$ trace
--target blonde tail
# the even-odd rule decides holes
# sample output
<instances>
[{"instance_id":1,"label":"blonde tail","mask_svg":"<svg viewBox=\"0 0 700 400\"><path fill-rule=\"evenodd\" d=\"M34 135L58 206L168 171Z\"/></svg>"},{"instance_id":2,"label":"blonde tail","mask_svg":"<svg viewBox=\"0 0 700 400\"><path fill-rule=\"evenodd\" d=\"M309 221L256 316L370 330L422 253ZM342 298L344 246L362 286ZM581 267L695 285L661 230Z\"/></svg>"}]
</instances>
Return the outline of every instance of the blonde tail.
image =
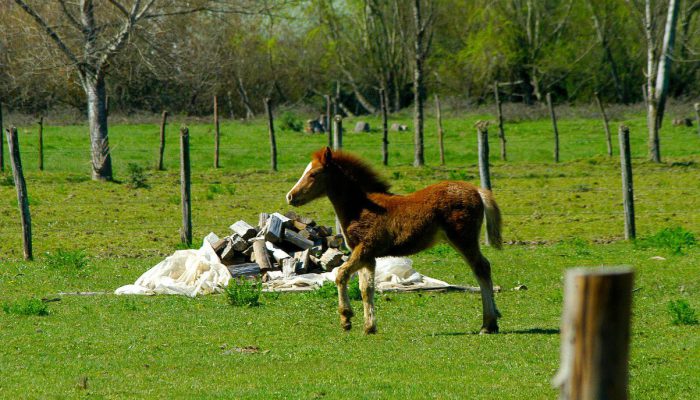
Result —
<instances>
[{"instance_id":1,"label":"blonde tail","mask_svg":"<svg viewBox=\"0 0 700 400\"><path fill-rule=\"evenodd\" d=\"M491 246L497 249L502 249L502 244L501 227L502 223L500 210L490 190L479 188L478 191L484 205L486 226L487 235Z\"/></svg>"}]
</instances>

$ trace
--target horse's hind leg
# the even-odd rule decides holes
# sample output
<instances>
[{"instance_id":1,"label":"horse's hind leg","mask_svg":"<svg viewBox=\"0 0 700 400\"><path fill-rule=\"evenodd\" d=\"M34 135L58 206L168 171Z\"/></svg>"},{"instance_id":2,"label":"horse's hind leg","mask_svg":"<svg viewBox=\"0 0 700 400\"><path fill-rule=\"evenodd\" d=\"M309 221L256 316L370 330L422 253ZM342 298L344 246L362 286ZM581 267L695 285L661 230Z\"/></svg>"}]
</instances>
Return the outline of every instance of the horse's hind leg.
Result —
<instances>
[{"instance_id":1,"label":"horse's hind leg","mask_svg":"<svg viewBox=\"0 0 700 400\"><path fill-rule=\"evenodd\" d=\"M366 264L362 259L361 255L362 249L362 245L355 247L349 259L337 270L336 282L338 293L339 304L338 311L340 315L341 327L345 330L350 330L352 326L351 319L354 315L351 307L347 285L352 274L361 269Z\"/></svg>"},{"instance_id":2,"label":"horse's hind leg","mask_svg":"<svg viewBox=\"0 0 700 400\"><path fill-rule=\"evenodd\" d=\"M450 244L461 254L470 266L476 277L480 287L483 313L483 323L480 333L484 334L491 333L496 333L499 331L497 320L500 314L495 304L490 263L481 253L477 239L475 239L475 243L471 245L467 245L463 243L464 239L458 239L448 234L450 240Z\"/></svg>"},{"instance_id":3,"label":"horse's hind leg","mask_svg":"<svg viewBox=\"0 0 700 400\"><path fill-rule=\"evenodd\" d=\"M371 334L376 333L376 323L374 305L375 283L375 265L369 265L359 270L359 285L362 296L364 311L364 330L366 334Z\"/></svg>"}]
</instances>

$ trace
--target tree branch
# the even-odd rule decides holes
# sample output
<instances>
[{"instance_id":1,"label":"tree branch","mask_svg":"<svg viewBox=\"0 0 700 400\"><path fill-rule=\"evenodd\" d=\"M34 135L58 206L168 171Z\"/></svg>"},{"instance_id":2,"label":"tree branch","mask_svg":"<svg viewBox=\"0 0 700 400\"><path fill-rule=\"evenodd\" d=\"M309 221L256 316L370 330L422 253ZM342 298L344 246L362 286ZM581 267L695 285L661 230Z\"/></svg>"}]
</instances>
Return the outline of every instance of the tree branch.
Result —
<instances>
[{"instance_id":1,"label":"tree branch","mask_svg":"<svg viewBox=\"0 0 700 400\"><path fill-rule=\"evenodd\" d=\"M65 0L59 0L62 9L64 14L66 15L70 23L75 27L81 31L83 31L84 27L75 17L70 11L67 6Z\"/></svg>"},{"instance_id":2,"label":"tree branch","mask_svg":"<svg viewBox=\"0 0 700 400\"><path fill-rule=\"evenodd\" d=\"M44 29L49 36L56 44L59 48L70 60L73 63L77 66L82 65L78 59L56 32L50 27L42 17L23 0L15 0L15 3L21 7L26 13L33 17L39 26Z\"/></svg>"}]
</instances>

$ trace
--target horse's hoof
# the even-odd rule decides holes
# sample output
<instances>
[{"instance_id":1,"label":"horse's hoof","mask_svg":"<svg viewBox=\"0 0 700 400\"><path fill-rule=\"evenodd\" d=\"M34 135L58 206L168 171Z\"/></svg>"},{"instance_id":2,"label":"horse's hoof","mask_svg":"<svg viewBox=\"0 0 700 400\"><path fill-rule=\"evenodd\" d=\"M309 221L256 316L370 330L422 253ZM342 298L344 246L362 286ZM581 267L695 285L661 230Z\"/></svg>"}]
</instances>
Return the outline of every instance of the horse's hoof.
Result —
<instances>
[{"instance_id":1,"label":"horse's hoof","mask_svg":"<svg viewBox=\"0 0 700 400\"><path fill-rule=\"evenodd\" d=\"M369 326L365 326L364 329L365 334L369 335L370 334L375 334L377 333L377 329L376 325L373 325Z\"/></svg>"},{"instance_id":2,"label":"horse's hoof","mask_svg":"<svg viewBox=\"0 0 700 400\"><path fill-rule=\"evenodd\" d=\"M498 326L493 326L491 327L482 327L479 333L480 335L487 334L495 334L499 332L499 330Z\"/></svg>"},{"instance_id":3,"label":"horse's hoof","mask_svg":"<svg viewBox=\"0 0 700 400\"><path fill-rule=\"evenodd\" d=\"M344 321L346 322L341 322L341 326L344 331L350 331L352 327L352 325L350 321Z\"/></svg>"}]
</instances>

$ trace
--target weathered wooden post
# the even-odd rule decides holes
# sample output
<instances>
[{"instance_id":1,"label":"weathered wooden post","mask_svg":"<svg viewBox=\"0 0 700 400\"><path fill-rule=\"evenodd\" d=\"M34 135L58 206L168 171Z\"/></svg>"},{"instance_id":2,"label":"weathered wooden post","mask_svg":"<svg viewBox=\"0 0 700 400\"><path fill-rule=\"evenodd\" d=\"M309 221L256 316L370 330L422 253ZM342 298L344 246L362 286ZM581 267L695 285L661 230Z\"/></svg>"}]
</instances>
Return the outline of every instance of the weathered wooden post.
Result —
<instances>
[{"instance_id":1,"label":"weathered wooden post","mask_svg":"<svg viewBox=\"0 0 700 400\"><path fill-rule=\"evenodd\" d=\"M44 164L43 141L43 116L41 116L38 123L39 127L38 128L38 167L40 171L44 171Z\"/></svg>"},{"instance_id":2,"label":"weathered wooden post","mask_svg":"<svg viewBox=\"0 0 700 400\"><path fill-rule=\"evenodd\" d=\"M608 118L602 102L598 92L594 92L595 99L600 110L603 121L604 128L606 136L607 153L608 157L612 157L612 152L611 133L609 127Z\"/></svg>"},{"instance_id":3,"label":"weathered wooden post","mask_svg":"<svg viewBox=\"0 0 700 400\"><path fill-rule=\"evenodd\" d=\"M625 218L625 240L635 239L636 235L634 206L634 199L633 182L629 140L629 128L624 125L620 125L618 133L619 137L621 168L623 196L623 202Z\"/></svg>"},{"instance_id":4,"label":"weathered wooden post","mask_svg":"<svg viewBox=\"0 0 700 400\"><path fill-rule=\"evenodd\" d=\"M214 114L215 136L215 144L214 165L214 169L219 168L220 165L219 160L219 156L220 134L220 130L218 110L218 99L215 95L213 100L214 104Z\"/></svg>"},{"instance_id":5,"label":"weathered wooden post","mask_svg":"<svg viewBox=\"0 0 700 400\"><path fill-rule=\"evenodd\" d=\"M700 135L700 103L695 103L694 106L696 118L696 123L698 130L698 135ZM0 112L0 128L2 125L2 120L1 109Z\"/></svg>"},{"instance_id":6,"label":"weathered wooden post","mask_svg":"<svg viewBox=\"0 0 700 400\"><path fill-rule=\"evenodd\" d=\"M557 126L557 122L555 113L551 98L551 93L547 93L546 98L552 121L554 134L554 161L559 163L559 135Z\"/></svg>"},{"instance_id":7,"label":"weathered wooden post","mask_svg":"<svg viewBox=\"0 0 700 400\"><path fill-rule=\"evenodd\" d=\"M480 186L491 191L491 186L489 166L489 153L488 130L488 121L477 121L476 125L478 142L478 156L480 179ZM485 244L490 246L490 243L487 232L485 230Z\"/></svg>"},{"instance_id":8,"label":"weathered wooden post","mask_svg":"<svg viewBox=\"0 0 700 400\"><path fill-rule=\"evenodd\" d=\"M480 179L480 186L491 191L491 186L489 166L489 153L488 130L488 121L477 121L476 125L478 142L478 156Z\"/></svg>"},{"instance_id":9,"label":"weathered wooden post","mask_svg":"<svg viewBox=\"0 0 700 400\"><path fill-rule=\"evenodd\" d=\"M343 119L341 115L335 115L334 120L334 124L333 135L334 133L333 148L334 150L338 150L342 149L342 138L343 134L342 121Z\"/></svg>"},{"instance_id":10,"label":"weathered wooden post","mask_svg":"<svg viewBox=\"0 0 700 400\"><path fill-rule=\"evenodd\" d=\"M341 115L335 115L334 120L334 137L333 150L342 150L342 133L343 135L342 121L343 119ZM335 234L342 233L340 222L336 214L335 222L336 230Z\"/></svg>"},{"instance_id":11,"label":"weathered wooden post","mask_svg":"<svg viewBox=\"0 0 700 400\"><path fill-rule=\"evenodd\" d=\"M505 161L507 160L506 147L506 140L504 131L504 127L502 111L502 104L500 99L499 88L498 89L499 84L497 80L494 83L494 94L497 112L497 120L499 132L500 146L500 152L501 160Z\"/></svg>"},{"instance_id":12,"label":"weathered wooden post","mask_svg":"<svg viewBox=\"0 0 700 400\"><path fill-rule=\"evenodd\" d=\"M324 120L324 129L327 135L328 143L328 147L333 147L333 141L331 125L331 107L332 103L330 95L324 95L326 106Z\"/></svg>"},{"instance_id":13,"label":"weathered wooden post","mask_svg":"<svg viewBox=\"0 0 700 400\"><path fill-rule=\"evenodd\" d=\"M268 127L269 135L271 150L271 168L273 171L277 171L277 152L275 136L273 116L272 112L271 99L266 97L264 101L265 110L268 118Z\"/></svg>"},{"instance_id":14,"label":"weathered wooden post","mask_svg":"<svg viewBox=\"0 0 700 400\"><path fill-rule=\"evenodd\" d=\"M162 118L160 128L160 135L159 156L157 168L159 170L164 170L164 156L165 142L166 138L165 134L168 112L163 110L162 114Z\"/></svg>"},{"instance_id":15,"label":"weathered wooden post","mask_svg":"<svg viewBox=\"0 0 700 400\"><path fill-rule=\"evenodd\" d=\"M21 220L23 237L23 251L25 260L33 260L32 245L31 220L29 207L28 196L25 179L23 173L17 131L14 126L6 130L10 160L13 173L14 183L16 188Z\"/></svg>"},{"instance_id":16,"label":"weathered wooden post","mask_svg":"<svg viewBox=\"0 0 700 400\"><path fill-rule=\"evenodd\" d=\"M181 187L182 222L181 238L182 242L189 246L192 242L192 229L191 206L191 176L190 163L189 140L189 131L187 127L183 126L180 130L180 165Z\"/></svg>"},{"instance_id":17,"label":"weathered wooden post","mask_svg":"<svg viewBox=\"0 0 700 400\"><path fill-rule=\"evenodd\" d=\"M388 116L387 97L385 89L381 88L380 91L380 97L382 117L382 130L383 134L382 139L382 159L383 165L387 166L389 157L388 150Z\"/></svg>"},{"instance_id":18,"label":"weathered wooden post","mask_svg":"<svg viewBox=\"0 0 700 400\"><path fill-rule=\"evenodd\" d=\"M560 400L592 400L596 399L623 400L627 399L630 327L633 281L633 270L627 266L614 268L578 268L567 270L565 280L564 308L561 325L561 362L559 370L552 383L560 389Z\"/></svg>"},{"instance_id":19,"label":"weathered wooden post","mask_svg":"<svg viewBox=\"0 0 700 400\"><path fill-rule=\"evenodd\" d=\"M2 132L4 132L3 125L2 106L2 102L0 102L0 172L4 172L4 141L2 138Z\"/></svg>"},{"instance_id":20,"label":"weathered wooden post","mask_svg":"<svg viewBox=\"0 0 700 400\"><path fill-rule=\"evenodd\" d=\"M435 94L436 113L436 117L438 136L438 140L440 156L440 164L445 166L444 145L444 132L442 124L441 109L440 102L438 94Z\"/></svg>"}]
</instances>

